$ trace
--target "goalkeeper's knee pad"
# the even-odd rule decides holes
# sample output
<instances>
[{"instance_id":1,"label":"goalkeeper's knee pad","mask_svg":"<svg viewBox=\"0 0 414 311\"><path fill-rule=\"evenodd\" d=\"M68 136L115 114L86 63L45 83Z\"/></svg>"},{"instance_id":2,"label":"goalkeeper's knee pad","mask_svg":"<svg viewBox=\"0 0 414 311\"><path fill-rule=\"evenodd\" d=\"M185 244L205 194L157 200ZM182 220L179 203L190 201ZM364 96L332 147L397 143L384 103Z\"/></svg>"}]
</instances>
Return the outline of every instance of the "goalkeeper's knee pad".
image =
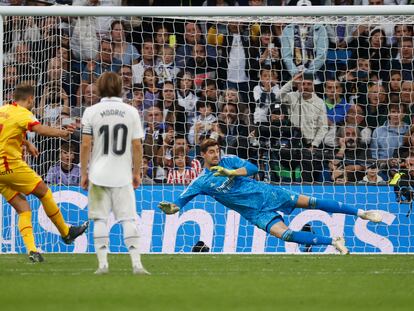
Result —
<instances>
[{"instance_id":1,"label":"goalkeeper's knee pad","mask_svg":"<svg viewBox=\"0 0 414 311\"><path fill-rule=\"evenodd\" d=\"M135 222L131 220L127 220L122 222L124 237L125 244L129 250L132 246L133 247L138 250L139 244L139 236L140 238L139 232L137 226Z\"/></svg>"},{"instance_id":2,"label":"goalkeeper's knee pad","mask_svg":"<svg viewBox=\"0 0 414 311\"><path fill-rule=\"evenodd\" d=\"M109 242L109 231L107 226L107 222L103 220L95 220L94 223L94 236L95 248L97 249L106 247L107 249Z\"/></svg>"}]
</instances>

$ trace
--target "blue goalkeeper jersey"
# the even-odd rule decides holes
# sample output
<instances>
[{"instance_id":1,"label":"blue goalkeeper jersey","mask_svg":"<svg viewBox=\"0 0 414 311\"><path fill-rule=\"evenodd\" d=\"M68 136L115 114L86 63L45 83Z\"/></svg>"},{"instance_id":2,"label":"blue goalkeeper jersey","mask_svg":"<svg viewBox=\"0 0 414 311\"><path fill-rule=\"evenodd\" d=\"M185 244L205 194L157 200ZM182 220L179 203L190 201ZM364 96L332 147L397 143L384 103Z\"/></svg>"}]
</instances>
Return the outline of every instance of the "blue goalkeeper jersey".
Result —
<instances>
[{"instance_id":1,"label":"blue goalkeeper jersey","mask_svg":"<svg viewBox=\"0 0 414 311\"><path fill-rule=\"evenodd\" d=\"M269 212L274 213L271 215L278 215L278 211L286 214L290 214L296 205L298 194L282 188L261 182L255 180L245 176L230 177L222 176L214 176L215 171L204 168L200 175L185 189L174 203L179 207L183 207L197 195L207 195L212 197L225 206L237 212L242 216L260 227L265 227L264 219L269 219ZM226 156L221 159L218 165L228 169L237 169L242 167L246 168L249 176L257 173L258 168L253 164L236 156Z\"/></svg>"}]
</instances>

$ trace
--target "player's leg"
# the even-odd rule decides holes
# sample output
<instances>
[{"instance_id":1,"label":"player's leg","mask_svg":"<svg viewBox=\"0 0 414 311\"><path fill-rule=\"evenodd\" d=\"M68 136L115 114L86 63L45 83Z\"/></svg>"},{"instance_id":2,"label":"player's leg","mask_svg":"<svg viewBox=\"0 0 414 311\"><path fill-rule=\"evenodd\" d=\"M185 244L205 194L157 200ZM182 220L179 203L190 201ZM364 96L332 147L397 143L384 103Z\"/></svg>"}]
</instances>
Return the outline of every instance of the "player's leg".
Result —
<instances>
[{"instance_id":1,"label":"player's leg","mask_svg":"<svg viewBox=\"0 0 414 311\"><path fill-rule=\"evenodd\" d=\"M69 226L65 222L63 218L62 214L54 199L51 191L44 182L40 180L36 186L30 193L34 195L41 201L44 210L46 214L56 227L60 233L62 237L68 236L69 232Z\"/></svg>"},{"instance_id":2,"label":"player's leg","mask_svg":"<svg viewBox=\"0 0 414 311\"><path fill-rule=\"evenodd\" d=\"M115 217L122 225L123 229L124 241L131 258L132 268L134 274L149 274L142 265L139 247L140 243L140 236L136 221L136 210L135 193L132 185L116 188L112 188L112 201L117 203L113 207Z\"/></svg>"},{"instance_id":3,"label":"player's leg","mask_svg":"<svg viewBox=\"0 0 414 311\"><path fill-rule=\"evenodd\" d=\"M314 198L316 197L310 197L303 195L299 195L296 205L296 207L310 209L317 209L333 213L340 213L357 216L363 219L372 221L377 223L382 221L382 216L379 212L373 211L367 211L353 207L344 203L333 200Z\"/></svg>"},{"instance_id":4,"label":"player's leg","mask_svg":"<svg viewBox=\"0 0 414 311\"><path fill-rule=\"evenodd\" d=\"M267 231L274 236L287 242L292 242L300 244L313 245L332 245L342 254L348 254L349 252L344 243L344 239L340 237L341 238L332 238L324 236L314 234L310 232L298 231L294 231L288 228L281 219L276 219L270 223L266 228L266 232Z\"/></svg>"},{"instance_id":5,"label":"player's leg","mask_svg":"<svg viewBox=\"0 0 414 311\"><path fill-rule=\"evenodd\" d=\"M32 262L43 262L44 260L43 258L36 248L32 224L32 215L29 204L24 196L19 193L15 193L12 197L8 202L12 205L18 215L18 227L27 251L29 258Z\"/></svg>"},{"instance_id":6,"label":"player's leg","mask_svg":"<svg viewBox=\"0 0 414 311\"><path fill-rule=\"evenodd\" d=\"M95 250L98 261L98 268L95 272L96 275L105 274L109 272L108 254L109 250L109 239L108 218L110 214L112 202L109 188L95 185L90 182L88 192L88 218L94 221L94 226L93 233Z\"/></svg>"},{"instance_id":7,"label":"player's leg","mask_svg":"<svg viewBox=\"0 0 414 311\"><path fill-rule=\"evenodd\" d=\"M109 248L109 232L107 222L107 220L101 219L94 219L94 231L93 231L95 250L97 255L98 263L98 268L95 272L95 274L105 274L109 272L108 256Z\"/></svg>"},{"instance_id":8,"label":"player's leg","mask_svg":"<svg viewBox=\"0 0 414 311\"><path fill-rule=\"evenodd\" d=\"M16 183L20 184L19 178L25 177L20 171L20 166L18 165L12 168L7 174L2 174L0 177L0 192L8 203L15 209L18 216L18 227L27 251L29 258L32 262L42 262L43 258L36 248L32 224L32 214L28 203L25 197L21 194L19 189L15 189Z\"/></svg>"},{"instance_id":9,"label":"player's leg","mask_svg":"<svg viewBox=\"0 0 414 311\"><path fill-rule=\"evenodd\" d=\"M79 236L85 232L88 226L88 222L85 223L79 226L72 226L70 227L66 224L62 214L55 200L54 200L52 192L41 179L30 193L34 195L39 198L42 204L46 214L53 223L57 228L66 244L70 244Z\"/></svg>"}]
</instances>

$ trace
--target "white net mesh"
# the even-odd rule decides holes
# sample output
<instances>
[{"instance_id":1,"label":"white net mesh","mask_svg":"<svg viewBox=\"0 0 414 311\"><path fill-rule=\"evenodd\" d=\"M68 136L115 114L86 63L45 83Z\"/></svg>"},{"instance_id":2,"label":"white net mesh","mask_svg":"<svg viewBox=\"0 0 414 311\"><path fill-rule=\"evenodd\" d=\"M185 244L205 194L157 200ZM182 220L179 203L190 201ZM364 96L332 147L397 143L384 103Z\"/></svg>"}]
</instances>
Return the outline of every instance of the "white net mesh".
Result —
<instances>
[{"instance_id":1,"label":"white net mesh","mask_svg":"<svg viewBox=\"0 0 414 311\"><path fill-rule=\"evenodd\" d=\"M145 123L144 156L144 186L137 191L137 207L143 239L142 250L146 252L169 252L190 251L200 239L215 252L240 252L333 251L330 247L300 247L271 238L210 198L198 197L179 215L165 217L155 208L159 201L176 199L183 188L201 172L202 164L199 147L203 140L210 137L219 140L223 154L235 154L259 166L256 178L265 182L273 182L311 196L331 198L368 209L380 209L386 222L374 227L351 217L313 211L297 212L285 217L291 228L333 236L344 235L352 252L414 252L412 216L406 217L411 201L411 111L414 94L413 16L229 17L121 17L80 17L6 17L4 25L3 102L12 102L14 86L28 80L36 86L36 114L42 123L54 126L79 125L84 109L100 100L95 83L101 72L112 71L119 73L123 80L123 99L138 109ZM87 195L79 188L79 150L80 134L78 130L69 142L32 135L28 137L42 152L37 159L27 158L32 167L50 184L68 222L76 224L87 219ZM72 246L64 246L36 200L31 197L36 241L43 251L92 251L92 233ZM15 216L8 204L2 204L1 252L25 252L15 225ZM111 251L125 251L119 225L111 228ZM404 174L394 189L386 186L399 171Z\"/></svg>"}]
</instances>

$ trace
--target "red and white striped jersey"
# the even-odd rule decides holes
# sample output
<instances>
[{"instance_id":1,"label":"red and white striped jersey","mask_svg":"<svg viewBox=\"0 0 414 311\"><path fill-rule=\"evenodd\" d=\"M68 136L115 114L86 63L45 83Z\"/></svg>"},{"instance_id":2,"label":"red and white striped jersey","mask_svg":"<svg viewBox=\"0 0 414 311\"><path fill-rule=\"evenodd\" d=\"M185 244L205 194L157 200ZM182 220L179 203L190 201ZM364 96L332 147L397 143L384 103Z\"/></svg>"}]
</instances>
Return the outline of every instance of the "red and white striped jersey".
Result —
<instances>
[{"instance_id":1,"label":"red and white striped jersey","mask_svg":"<svg viewBox=\"0 0 414 311\"><path fill-rule=\"evenodd\" d=\"M179 171L178 169L169 169L167 177L167 183L170 184L188 184L198 176L198 174L194 168L187 168L183 171Z\"/></svg>"},{"instance_id":2,"label":"red and white striped jersey","mask_svg":"<svg viewBox=\"0 0 414 311\"><path fill-rule=\"evenodd\" d=\"M201 164L199 160L195 159L194 158L191 162L191 168L192 168L196 171L197 175L197 176L201 173L202 169L203 169Z\"/></svg>"}]
</instances>

